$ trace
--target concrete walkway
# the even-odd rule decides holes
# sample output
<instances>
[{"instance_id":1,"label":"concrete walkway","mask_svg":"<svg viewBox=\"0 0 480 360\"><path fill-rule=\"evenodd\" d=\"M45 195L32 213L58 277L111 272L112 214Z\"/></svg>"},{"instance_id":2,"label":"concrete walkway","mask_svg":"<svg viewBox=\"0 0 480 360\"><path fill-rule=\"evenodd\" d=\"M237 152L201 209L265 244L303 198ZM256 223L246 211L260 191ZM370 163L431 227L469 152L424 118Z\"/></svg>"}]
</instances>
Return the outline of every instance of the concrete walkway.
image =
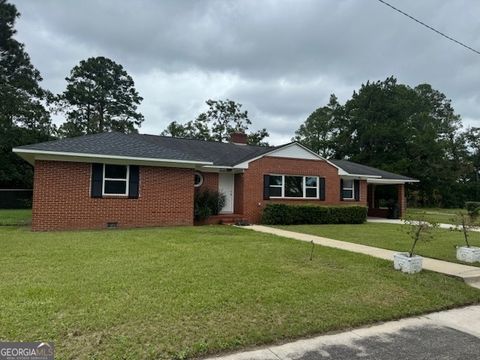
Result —
<instances>
[{"instance_id":1,"label":"concrete walkway","mask_svg":"<svg viewBox=\"0 0 480 360\"><path fill-rule=\"evenodd\" d=\"M393 261L393 255L399 251L388 250L365 245L331 239L323 237L275 228L259 225L252 225L248 226L242 226L241 228L249 229L256 231L298 240L308 242L313 241L315 244L363 254L387 260ZM474 287L480 288L480 268L472 266L465 265L439 260L423 257L423 268L429 270L440 273L461 278L467 283Z\"/></svg>"},{"instance_id":2,"label":"concrete walkway","mask_svg":"<svg viewBox=\"0 0 480 360\"><path fill-rule=\"evenodd\" d=\"M374 223L379 223L396 224L401 225L405 224L404 220L398 219L375 218L369 218L368 217L367 222ZM439 223L438 226L440 228L449 230L453 229L457 229L460 230L458 225L451 224ZM480 232L480 228L478 227L474 227L476 228L470 228L470 231L479 232Z\"/></svg>"},{"instance_id":3,"label":"concrete walkway","mask_svg":"<svg viewBox=\"0 0 480 360\"><path fill-rule=\"evenodd\" d=\"M320 359L343 360L358 359L369 360L412 359L436 360L440 359L475 360L480 358L480 306L471 306L463 308L433 313L422 316L393 321L369 327L364 327L341 333L300 340L291 343L261 348L256 350L210 358L206 360L315 360Z\"/></svg>"}]
</instances>

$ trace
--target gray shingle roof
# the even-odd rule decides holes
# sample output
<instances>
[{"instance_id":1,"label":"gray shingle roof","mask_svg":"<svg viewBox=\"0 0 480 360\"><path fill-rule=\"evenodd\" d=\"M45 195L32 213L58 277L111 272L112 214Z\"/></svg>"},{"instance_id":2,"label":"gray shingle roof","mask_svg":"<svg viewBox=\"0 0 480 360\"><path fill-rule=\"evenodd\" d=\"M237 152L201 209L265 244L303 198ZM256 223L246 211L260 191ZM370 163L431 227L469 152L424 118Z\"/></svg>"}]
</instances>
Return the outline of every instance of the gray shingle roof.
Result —
<instances>
[{"instance_id":1,"label":"gray shingle roof","mask_svg":"<svg viewBox=\"0 0 480 360\"><path fill-rule=\"evenodd\" d=\"M246 160L251 159L266 153L275 149L275 147L254 146L248 145L242 145L227 143L189 139L177 138L163 136L147 135L134 135L142 138L142 140L163 148L173 148L192 157L196 156L206 161L210 161L219 166L233 166Z\"/></svg>"},{"instance_id":2,"label":"gray shingle roof","mask_svg":"<svg viewBox=\"0 0 480 360\"><path fill-rule=\"evenodd\" d=\"M245 145L188 139L142 134L126 134L115 132L104 133L57 140L18 147L18 149L68 153L105 155L155 159L189 161L211 163L216 166L234 166L247 160L252 159L284 146L268 147ZM410 181L415 179L345 160L329 160L334 164L348 173L358 175L379 176L383 179L400 180Z\"/></svg>"},{"instance_id":3,"label":"gray shingle roof","mask_svg":"<svg viewBox=\"0 0 480 360\"><path fill-rule=\"evenodd\" d=\"M121 156L160 159L191 161L210 162L218 166L232 166L275 149L275 147L265 147L206 141L140 134L126 134L114 132L105 133L58 140L17 147L23 150L38 150L42 151Z\"/></svg>"},{"instance_id":4,"label":"gray shingle roof","mask_svg":"<svg viewBox=\"0 0 480 360\"><path fill-rule=\"evenodd\" d=\"M345 171L350 174L372 176L379 176L383 179L396 180L415 181L415 179L405 176L389 172L372 167L360 164L345 160L329 160L334 164Z\"/></svg>"}]
</instances>

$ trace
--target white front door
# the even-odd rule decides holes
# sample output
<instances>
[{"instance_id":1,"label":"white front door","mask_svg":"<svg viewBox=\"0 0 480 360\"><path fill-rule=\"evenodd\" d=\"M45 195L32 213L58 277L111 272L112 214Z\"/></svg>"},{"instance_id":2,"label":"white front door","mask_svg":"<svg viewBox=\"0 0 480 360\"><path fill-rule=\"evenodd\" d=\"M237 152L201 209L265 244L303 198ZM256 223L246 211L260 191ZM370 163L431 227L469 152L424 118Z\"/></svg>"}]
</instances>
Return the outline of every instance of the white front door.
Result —
<instances>
[{"instance_id":1,"label":"white front door","mask_svg":"<svg viewBox=\"0 0 480 360\"><path fill-rule=\"evenodd\" d=\"M226 173L219 173L219 192L225 195L225 204L220 213L233 213L234 209L234 174Z\"/></svg>"}]
</instances>

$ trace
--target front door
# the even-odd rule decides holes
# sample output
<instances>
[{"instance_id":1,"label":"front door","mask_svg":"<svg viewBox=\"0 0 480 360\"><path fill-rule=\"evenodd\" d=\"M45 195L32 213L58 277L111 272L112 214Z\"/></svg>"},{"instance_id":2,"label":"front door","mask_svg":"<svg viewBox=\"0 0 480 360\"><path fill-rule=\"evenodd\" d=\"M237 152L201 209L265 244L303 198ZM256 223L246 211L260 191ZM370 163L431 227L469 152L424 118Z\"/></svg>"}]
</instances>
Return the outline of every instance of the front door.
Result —
<instances>
[{"instance_id":1,"label":"front door","mask_svg":"<svg viewBox=\"0 0 480 360\"><path fill-rule=\"evenodd\" d=\"M225 195L225 204L220 213L233 213L234 209L234 174L228 173L219 173L219 192Z\"/></svg>"}]
</instances>

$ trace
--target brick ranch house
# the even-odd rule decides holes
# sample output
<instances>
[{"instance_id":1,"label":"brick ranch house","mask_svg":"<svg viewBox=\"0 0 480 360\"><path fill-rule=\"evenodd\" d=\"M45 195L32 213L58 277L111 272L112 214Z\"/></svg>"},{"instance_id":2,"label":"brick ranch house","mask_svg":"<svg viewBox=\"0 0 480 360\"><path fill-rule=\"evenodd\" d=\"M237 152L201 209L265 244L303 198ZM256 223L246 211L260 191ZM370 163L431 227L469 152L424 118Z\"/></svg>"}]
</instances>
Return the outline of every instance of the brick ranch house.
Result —
<instances>
[{"instance_id":1,"label":"brick ranch house","mask_svg":"<svg viewBox=\"0 0 480 360\"><path fill-rule=\"evenodd\" d=\"M296 142L274 147L246 146L246 134L234 133L229 143L223 143L140 134L126 134L110 132L17 147L13 151L34 166L34 185L32 231L76 229L96 229L110 227L134 227L176 225L192 225L194 221L194 192L207 188L220 191L227 197L221 214L209 220L229 222L240 219L255 223L260 221L263 207L269 203L333 205L355 205L368 206L370 216L386 216L386 209L380 209L375 195L377 186L388 185L394 188L401 217L405 210L404 184L417 180L343 160L327 160Z\"/></svg>"}]
</instances>

